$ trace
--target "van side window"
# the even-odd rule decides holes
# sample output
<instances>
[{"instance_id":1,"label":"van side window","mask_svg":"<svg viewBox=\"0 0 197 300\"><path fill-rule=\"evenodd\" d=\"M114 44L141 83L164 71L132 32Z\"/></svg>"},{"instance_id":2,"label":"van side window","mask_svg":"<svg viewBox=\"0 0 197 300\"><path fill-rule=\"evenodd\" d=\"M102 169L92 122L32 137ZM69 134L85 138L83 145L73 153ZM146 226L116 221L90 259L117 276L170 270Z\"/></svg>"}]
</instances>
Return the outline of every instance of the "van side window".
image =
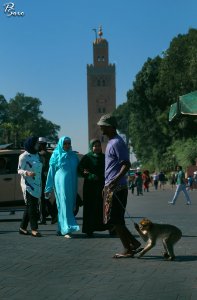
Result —
<instances>
[{"instance_id":1,"label":"van side window","mask_svg":"<svg viewBox=\"0 0 197 300\"><path fill-rule=\"evenodd\" d=\"M8 172L6 170L6 165L7 163L5 157L0 157L0 174L2 175L3 174L7 174Z\"/></svg>"},{"instance_id":2,"label":"van side window","mask_svg":"<svg viewBox=\"0 0 197 300\"><path fill-rule=\"evenodd\" d=\"M19 155L17 154L12 154L6 157L7 161L7 169L8 173L12 174L16 174L17 173L18 163Z\"/></svg>"}]
</instances>

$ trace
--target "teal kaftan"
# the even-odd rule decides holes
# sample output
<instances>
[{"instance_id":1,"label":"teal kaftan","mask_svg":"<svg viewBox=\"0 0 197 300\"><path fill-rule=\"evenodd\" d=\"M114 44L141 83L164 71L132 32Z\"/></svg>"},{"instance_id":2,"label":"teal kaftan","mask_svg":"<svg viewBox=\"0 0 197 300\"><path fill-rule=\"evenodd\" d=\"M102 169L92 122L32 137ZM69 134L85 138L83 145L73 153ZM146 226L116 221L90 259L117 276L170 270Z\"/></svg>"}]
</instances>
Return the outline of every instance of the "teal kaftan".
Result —
<instances>
[{"instance_id":1,"label":"teal kaftan","mask_svg":"<svg viewBox=\"0 0 197 300\"><path fill-rule=\"evenodd\" d=\"M50 163L45 189L45 193L49 193L54 189L57 204L58 214L58 231L63 235L74 232L79 230L79 226L78 226L73 213L75 206L76 202L77 190L77 169L79 161L76 153L72 151L68 151L62 155L59 161L53 158L57 156L55 153L51 160L54 163Z\"/></svg>"}]
</instances>

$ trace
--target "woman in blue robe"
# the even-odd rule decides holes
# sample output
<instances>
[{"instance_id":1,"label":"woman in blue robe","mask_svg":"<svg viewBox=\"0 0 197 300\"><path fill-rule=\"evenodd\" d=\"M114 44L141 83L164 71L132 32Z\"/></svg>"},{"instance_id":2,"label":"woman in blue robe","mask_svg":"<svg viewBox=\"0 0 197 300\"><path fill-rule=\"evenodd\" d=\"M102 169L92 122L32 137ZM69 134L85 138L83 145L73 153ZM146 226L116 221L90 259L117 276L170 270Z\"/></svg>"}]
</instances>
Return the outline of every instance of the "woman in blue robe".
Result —
<instances>
[{"instance_id":1,"label":"woman in blue robe","mask_svg":"<svg viewBox=\"0 0 197 300\"><path fill-rule=\"evenodd\" d=\"M54 190L57 204L58 212L58 235L63 235L67 238L71 238L70 233L80 230L76 222L74 215L74 211L76 203L77 189L77 169L79 161L76 152L72 151L71 142L71 138L63 136L59 141L50 159L49 165L49 169L46 182L45 193L46 198L48 198L50 193Z\"/></svg>"}]
</instances>

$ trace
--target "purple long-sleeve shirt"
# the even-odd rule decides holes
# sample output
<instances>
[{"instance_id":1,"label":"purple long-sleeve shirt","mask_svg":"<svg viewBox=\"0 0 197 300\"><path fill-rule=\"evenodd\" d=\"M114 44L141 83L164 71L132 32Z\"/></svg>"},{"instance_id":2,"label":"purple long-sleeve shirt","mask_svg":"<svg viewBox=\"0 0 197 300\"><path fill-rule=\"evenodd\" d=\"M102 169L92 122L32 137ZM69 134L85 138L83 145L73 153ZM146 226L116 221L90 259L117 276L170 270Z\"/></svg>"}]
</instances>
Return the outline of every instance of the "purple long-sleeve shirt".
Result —
<instances>
[{"instance_id":1,"label":"purple long-sleeve shirt","mask_svg":"<svg viewBox=\"0 0 197 300\"><path fill-rule=\"evenodd\" d=\"M128 161L129 163L129 154L128 149L123 139L118 135L115 136L115 137L109 140L106 148L105 155L105 186L108 186L110 183L117 175L119 173L122 166L123 161ZM127 184L127 177L126 175L120 179L119 184L123 185Z\"/></svg>"}]
</instances>

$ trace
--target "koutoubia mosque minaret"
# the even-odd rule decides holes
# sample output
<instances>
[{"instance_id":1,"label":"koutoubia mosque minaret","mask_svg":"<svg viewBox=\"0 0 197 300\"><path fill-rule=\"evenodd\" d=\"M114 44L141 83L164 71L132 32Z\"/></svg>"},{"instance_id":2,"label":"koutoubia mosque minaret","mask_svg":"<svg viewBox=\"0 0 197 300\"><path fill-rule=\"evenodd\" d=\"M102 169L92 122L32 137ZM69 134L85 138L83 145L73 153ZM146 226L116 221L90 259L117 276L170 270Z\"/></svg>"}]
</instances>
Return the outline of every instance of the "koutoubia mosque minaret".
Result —
<instances>
[{"instance_id":1,"label":"koutoubia mosque minaret","mask_svg":"<svg viewBox=\"0 0 197 300\"><path fill-rule=\"evenodd\" d=\"M112 113L116 107L116 93L115 70L115 64L109 64L108 49L108 44L107 40L102 37L103 35L102 29L101 25L98 32L94 29L96 35L96 39L93 43L93 64L87 65L87 87L88 109L88 135L89 141L94 138L99 138L102 143L103 152L105 150L107 141L107 137L103 137L100 129L97 123L101 116L108 113Z\"/></svg>"}]
</instances>

